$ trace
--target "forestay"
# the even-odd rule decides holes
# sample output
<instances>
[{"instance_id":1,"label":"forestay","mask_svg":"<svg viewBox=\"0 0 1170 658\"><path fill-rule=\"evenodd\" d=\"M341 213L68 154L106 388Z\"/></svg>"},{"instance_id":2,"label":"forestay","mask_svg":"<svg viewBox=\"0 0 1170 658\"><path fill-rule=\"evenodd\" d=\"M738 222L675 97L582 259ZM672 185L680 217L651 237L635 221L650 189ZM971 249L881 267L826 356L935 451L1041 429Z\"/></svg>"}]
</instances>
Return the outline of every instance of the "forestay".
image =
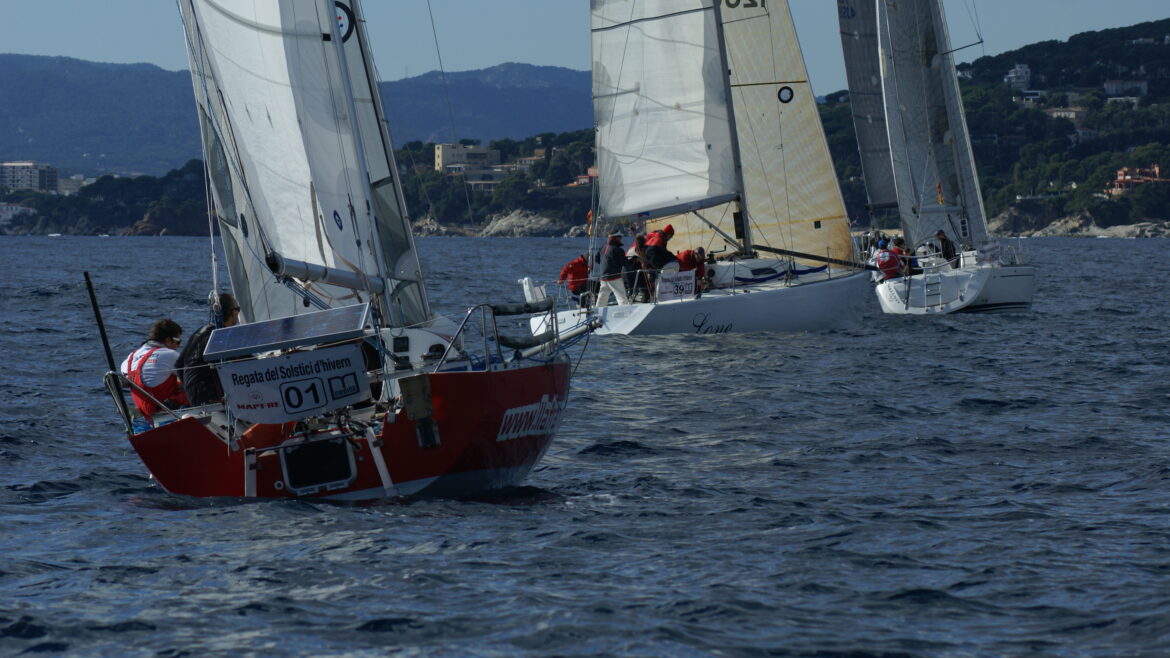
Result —
<instances>
[{"instance_id":1,"label":"forestay","mask_svg":"<svg viewBox=\"0 0 1170 658\"><path fill-rule=\"evenodd\" d=\"M329 0L180 0L185 25L215 209L220 224L233 285L248 322L318 310L302 302L305 295L329 308L373 300L384 324L403 325L425 322L429 314L419 267L404 208L360 18L346 3ZM276 261L286 264L306 295L292 293L268 268Z\"/></svg>"},{"instance_id":2,"label":"forestay","mask_svg":"<svg viewBox=\"0 0 1170 658\"><path fill-rule=\"evenodd\" d=\"M878 2L879 45L882 59L883 87L894 175L901 217L909 244L920 243L942 228L968 245L981 245L987 238L986 222L943 11L939 0L900 0L896 3Z\"/></svg>"}]
</instances>

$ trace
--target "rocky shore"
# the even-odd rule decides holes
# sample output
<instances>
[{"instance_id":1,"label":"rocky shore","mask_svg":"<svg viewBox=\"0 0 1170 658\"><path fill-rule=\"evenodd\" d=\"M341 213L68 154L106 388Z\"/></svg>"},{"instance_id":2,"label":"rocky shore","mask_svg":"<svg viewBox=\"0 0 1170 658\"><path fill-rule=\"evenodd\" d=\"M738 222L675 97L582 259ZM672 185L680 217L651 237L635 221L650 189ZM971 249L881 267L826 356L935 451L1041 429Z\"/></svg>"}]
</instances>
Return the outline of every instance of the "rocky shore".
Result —
<instances>
[{"instance_id":1,"label":"rocky shore","mask_svg":"<svg viewBox=\"0 0 1170 658\"><path fill-rule=\"evenodd\" d=\"M508 214L493 215L488 218L488 223L480 227L456 226L443 225L431 218L416 221L413 225L413 232L417 236L510 237L578 237L586 235L586 226L562 223L541 215L526 211L515 211Z\"/></svg>"},{"instance_id":2,"label":"rocky shore","mask_svg":"<svg viewBox=\"0 0 1170 658\"><path fill-rule=\"evenodd\" d=\"M989 223L989 231L994 235L1010 237L1103 237L1126 238L1163 238L1170 237L1170 220L1151 220L1128 225L1100 226L1091 215L1085 214L1052 218L1029 215L1015 211L1010 211L993 218Z\"/></svg>"},{"instance_id":3,"label":"rocky shore","mask_svg":"<svg viewBox=\"0 0 1170 658\"><path fill-rule=\"evenodd\" d=\"M991 234L1003 237L1103 237L1126 238L1170 238L1170 220L1152 220L1129 225L1101 226L1090 216L1085 214L1056 218L1040 217L1018 213L1005 213L988 222ZM490 217L488 223L481 227L445 226L431 219L421 220L414 224L414 234L420 236L440 236L451 235L471 237L580 237L586 235L586 226L560 223L541 215L525 211L516 211L509 214Z\"/></svg>"}]
</instances>

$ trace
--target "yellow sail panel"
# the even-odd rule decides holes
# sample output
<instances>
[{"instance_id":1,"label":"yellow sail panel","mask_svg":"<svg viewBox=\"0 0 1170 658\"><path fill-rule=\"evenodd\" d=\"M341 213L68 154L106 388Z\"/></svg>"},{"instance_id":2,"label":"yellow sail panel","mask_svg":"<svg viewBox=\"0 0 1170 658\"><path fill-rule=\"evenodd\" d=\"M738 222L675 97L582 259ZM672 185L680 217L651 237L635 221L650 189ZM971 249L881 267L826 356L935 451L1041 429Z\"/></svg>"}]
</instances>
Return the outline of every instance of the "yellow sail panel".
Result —
<instances>
[{"instance_id":1,"label":"yellow sail panel","mask_svg":"<svg viewBox=\"0 0 1170 658\"><path fill-rule=\"evenodd\" d=\"M774 0L765 6L746 7L747 3L723 11L734 113L744 180L744 194L750 220L751 238L755 244L843 259L853 256L848 219L787 3L782 0Z\"/></svg>"}]
</instances>

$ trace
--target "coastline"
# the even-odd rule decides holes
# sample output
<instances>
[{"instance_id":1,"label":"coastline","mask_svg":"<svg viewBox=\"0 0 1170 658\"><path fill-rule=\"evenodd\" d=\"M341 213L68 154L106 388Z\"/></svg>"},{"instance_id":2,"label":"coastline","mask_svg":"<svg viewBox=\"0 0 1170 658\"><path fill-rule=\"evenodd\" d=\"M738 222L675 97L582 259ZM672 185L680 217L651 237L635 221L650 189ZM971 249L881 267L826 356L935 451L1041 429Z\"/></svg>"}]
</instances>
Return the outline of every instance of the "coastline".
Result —
<instances>
[{"instance_id":1,"label":"coastline","mask_svg":"<svg viewBox=\"0 0 1170 658\"><path fill-rule=\"evenodd\" d=\"M1042 223L1019 214L1005 214L993 219L989 224L990 234L1003 238L1053 237L1112 238L1170 238L1170 220L1150 220L1127 225L1099 226L1090 216L1080 215L1065 217ZM486 224L479 226L443 224L431 218L422 219L412 223L412 234L416 237L562 237L572 238L587 236L588 227L584 224L569 224L529 211L515 211L508 214L490 216ZM71 231L67 229L55 229L50 233L12 233L0 229L0 235L14 236L25 235L54 235L106 237L111 236L171 236L206 237L207 233L189 234L163 229L156 231L143 231L143 222L119 231L97 234L86 231Z\"/></svg>"}]
</instances>

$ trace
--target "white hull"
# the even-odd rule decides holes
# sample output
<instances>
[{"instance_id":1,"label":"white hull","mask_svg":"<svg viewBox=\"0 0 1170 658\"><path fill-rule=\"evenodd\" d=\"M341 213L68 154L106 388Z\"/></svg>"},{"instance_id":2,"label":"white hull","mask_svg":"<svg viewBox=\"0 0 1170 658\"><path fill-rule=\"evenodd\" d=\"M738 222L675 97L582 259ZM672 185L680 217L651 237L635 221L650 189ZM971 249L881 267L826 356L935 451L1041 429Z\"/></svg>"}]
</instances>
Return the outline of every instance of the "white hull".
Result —
<instances>
[{"instance_id":1,"label":"white hull","mask_svg":"<svg viewBox=\"0 0 1170 658\"><path fill-rule=\"evenodd\" d=\"M963 312L1003 312L1030 308L1036 288L1035 267L1026 265L986 265L969 265L956 269L946 267L936 270L929 267L924 274L880 282L875 290L883 311L888 314L929 315Z\"/></svg>"},{"instance_id":2,"label":"white hull","mask_svg":"<svg viewBox=\"0 0 1170 658\"><path fill-rule=\"evenodd\" d=\"M798 284L772 283L728 289L717 289L706 292L699 298L624 305L610 305L600 309L584 309L558 312L556 316L560 332L579 325L594 314L602 323L595 333L633 335L746 333L763 331L778 332L816 331L851 327L860 323L869 284L869 274L862 272L823 280ZM549 331L547 315L531 319L533 334Z\"/></svg>"}]
</instances>

